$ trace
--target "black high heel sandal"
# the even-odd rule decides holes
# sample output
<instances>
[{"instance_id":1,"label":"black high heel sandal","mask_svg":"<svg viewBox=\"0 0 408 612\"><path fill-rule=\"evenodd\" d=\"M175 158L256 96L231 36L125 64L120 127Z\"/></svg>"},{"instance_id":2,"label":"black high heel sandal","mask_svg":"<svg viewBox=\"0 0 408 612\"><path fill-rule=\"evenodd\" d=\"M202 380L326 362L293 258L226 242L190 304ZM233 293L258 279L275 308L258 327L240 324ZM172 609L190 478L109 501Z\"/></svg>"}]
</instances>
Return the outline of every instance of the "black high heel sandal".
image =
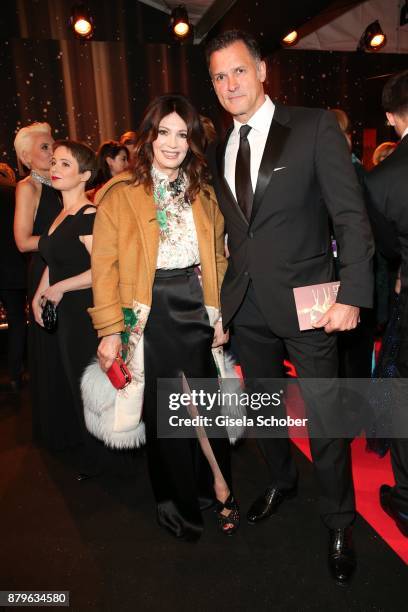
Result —
<instances>
[{"instance_id":1,"label":"black high heel sandal","mask_svg":"<svg viewBox=\"0 0 408 612\"><path fill-rule=\"evenodd\" d=\"M223 533L227 535L231 535L235 533L239 527L240 521L240 514L238 505L233 496L231 492L230 494L225 502L222 502L217 499L216 502L216 506L215 510L217 514L218 524L220 529ZM231 510L228 516L221 513L225 510ZM230 525L227 529L226 525Z\"/></svg>"}]
</instances>

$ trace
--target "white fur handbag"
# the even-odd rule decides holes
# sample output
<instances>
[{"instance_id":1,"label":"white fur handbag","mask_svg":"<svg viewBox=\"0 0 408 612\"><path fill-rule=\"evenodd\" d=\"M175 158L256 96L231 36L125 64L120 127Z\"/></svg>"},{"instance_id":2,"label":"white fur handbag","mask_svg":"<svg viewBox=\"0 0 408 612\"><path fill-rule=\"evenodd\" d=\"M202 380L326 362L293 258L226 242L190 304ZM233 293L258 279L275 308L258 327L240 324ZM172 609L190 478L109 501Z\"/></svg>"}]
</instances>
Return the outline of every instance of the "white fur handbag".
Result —
<instances>
[{"instance_id":1,"label":"white fur handbag","mask_svg":"<svg viewBox=\"0 0 408 612\"><path fill-rule=\"evenodd\" d=\"M119 391L112 385L108 377L101 369L96 359L85 369L81 382L81 389L84 408L84 414L86 426L90 433L102 441L108 446L116 449L137 448L145 443L145 427L141 419L143 400L144 384L137 381L133 385L132 394L134 401L131 402L132 414L127 415L117 410L118 394L123 394L125 401L129 392L127 387Z\"/></svg>"}]
</instances>

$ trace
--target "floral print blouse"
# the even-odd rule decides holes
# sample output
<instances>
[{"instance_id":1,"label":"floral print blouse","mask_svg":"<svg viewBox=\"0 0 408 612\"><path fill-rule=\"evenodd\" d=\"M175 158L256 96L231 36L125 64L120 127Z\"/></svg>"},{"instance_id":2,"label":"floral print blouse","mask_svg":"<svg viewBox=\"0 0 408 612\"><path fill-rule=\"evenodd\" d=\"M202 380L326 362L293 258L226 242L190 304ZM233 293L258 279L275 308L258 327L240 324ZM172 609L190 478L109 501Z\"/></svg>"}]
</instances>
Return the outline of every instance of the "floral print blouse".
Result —
<instances>
[{"instance_id":1,"label":"floral print blouse","mask_svg":"<svg viewBox=\"0 0 408 612\"><path fill-rule=\"evenodd\" d=\"M156 209L156 216L160 230L160 238L157 265L157 269L178 269L200 264L197 235L192 212L191 203L184 198L187 185L187 180L185 175L181 170L176 180L172 181L164 174L153 167L151 171L153 180L154 198Z\"/></svg>"}]
</instances>

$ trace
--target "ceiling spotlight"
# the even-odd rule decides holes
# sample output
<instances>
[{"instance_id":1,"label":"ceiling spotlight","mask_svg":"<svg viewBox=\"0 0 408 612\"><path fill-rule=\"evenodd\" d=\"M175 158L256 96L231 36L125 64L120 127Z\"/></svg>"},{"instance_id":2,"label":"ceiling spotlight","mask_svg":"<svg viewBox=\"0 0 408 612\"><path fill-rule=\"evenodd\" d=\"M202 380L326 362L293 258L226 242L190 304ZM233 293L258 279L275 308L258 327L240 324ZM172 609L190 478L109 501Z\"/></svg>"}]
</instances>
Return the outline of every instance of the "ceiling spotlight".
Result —
<instances>
[{"instance_id":1,"label":"ceiling spotlight","mask_svg":"<svg viewBox=\"0 0 408 612\"><path fill-rule=\"evenodd\" d=\"M83 4L77 4L72 9L72 15L70 19L70 23L76 37L80 39L84 39L88 40L92 38L94 31L94 26L92 17L90 14L89 10L85 8Z\"/></svg>"},{"instance_id":2,"label":"ceiling spotlight","mask_svg":"<svg viewBox=\"0 0 408 612\"><path fill-rule=\"evenodd\" d=\"M296 30L289 32L282 40L282 44L287 47L295 45L298 39L298 32Z\"/></svg>"},{"instance_id":3,"label":"ceiling spotlight","mask_svg":"<svg viewBox=\"0 0 408 612\"><path fill-rule=\"evenodd\" d=\"M376 20L367 27L360 40L357 50L361 51L374 52L380 49L385 46L387 40L386 36L383 31L378 20Z\"/></svg>"},{"instance_id":4,"label":"ceiling spotlight","mask_svg":"<svg viewBox=\"0 0 408 612\"><path fill-rule=\"evenodd\" d=\"M189 20L187 11L184 5L179 5L172 11L170 19L170 23L172 32L178 39L183 39L187 38L190 33L192 28Z\"/></svg>"}]
</instances>

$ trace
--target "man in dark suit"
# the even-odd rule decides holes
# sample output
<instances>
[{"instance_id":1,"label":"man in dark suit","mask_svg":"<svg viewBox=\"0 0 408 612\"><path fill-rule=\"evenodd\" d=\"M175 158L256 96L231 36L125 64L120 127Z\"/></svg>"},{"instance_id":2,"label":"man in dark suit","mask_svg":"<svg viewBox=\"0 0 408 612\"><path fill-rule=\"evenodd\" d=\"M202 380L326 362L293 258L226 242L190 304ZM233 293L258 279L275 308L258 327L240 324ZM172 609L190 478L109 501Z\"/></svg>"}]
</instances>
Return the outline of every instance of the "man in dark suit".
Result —
<instances>
[{"instance_id":1,"label":"man in dark suit","mask_svg":"<svg viewBox=\"0 0 408 612\"><path fill-rule=\"evenodd\" d=\"M398 376L403 379L408 378L408 162L408 70L391 77L385 85L382 98L383 105L388 120L402 140L395 151L369 173L366 178L366 185L369 197L369 211L378 248L389 258L401 257L401 304L400 345L397 360ZM383 508L394 520L403 534L408 537L408 438L391 440L391 458L393 471L396 483L394 487L383 485L380 490L380 501ZM395 430L407 432L407 398L404 392L404 380L398 385L393 417Z\"/></svg>"},{"instance_id":2,"label":"man in dark suit","mask_svg":"<svg viewBox=\"0 0 408 612\"><path fill-rule=\"evenodd\" d=\"M15 202L15 186L12 181L14 174L10 167L2 163L0 167L0 299L6 311L8 326L8 359L9 383L0 387L0 391L18 392L22 385L23 359L26 334L26 261L24 255L19 252L15 243L13 232L13 226Z\"/></svg>"},{"instance_id":3,"label":"man in dark suit","mask_svg":"<svg viewBox=\"0 0 408 612\"><path fill-rule=\"evenodd\" d=\"M340 132L333 114L322 110L287 107L272 102L264 92L266 69L256 42L246 33L231 30L208 42L206 52L209 69L215 91L221 104L233 117L234 123L217 155L218 160L212 169L214 184L220 207L225 218L230 259L221 294L223 323L225 328L232 326L245 379L282 377L283 356L286 350L300 377L333 379L337 374L337 353L335 332L354 328L358 323L359 307L372 307L372 237L361 194L344 138ZM354 493L352 484L349 445L345 439L335 439L314 430L321 437L311 438L311 450L321 489L321 510L323 521L329 529L329 569L337 582L346 583L355 569L355 557L351 539L351 525L355 516ZM256 523L274 513L282 502L296 493L297 473L287 437L259 440L270 474L269 486L250 508L247 516L249 523ZM319 321L316 330L300 332L292 288L327 282L334 279L333 260L330 241L329 216L339 245L341 285L337 301ZM326 406L328 398L335 403L334 387L328 396L321 398L321 412L314 421L324 421L330 407Z\"/></svg>"}]
</instances>

